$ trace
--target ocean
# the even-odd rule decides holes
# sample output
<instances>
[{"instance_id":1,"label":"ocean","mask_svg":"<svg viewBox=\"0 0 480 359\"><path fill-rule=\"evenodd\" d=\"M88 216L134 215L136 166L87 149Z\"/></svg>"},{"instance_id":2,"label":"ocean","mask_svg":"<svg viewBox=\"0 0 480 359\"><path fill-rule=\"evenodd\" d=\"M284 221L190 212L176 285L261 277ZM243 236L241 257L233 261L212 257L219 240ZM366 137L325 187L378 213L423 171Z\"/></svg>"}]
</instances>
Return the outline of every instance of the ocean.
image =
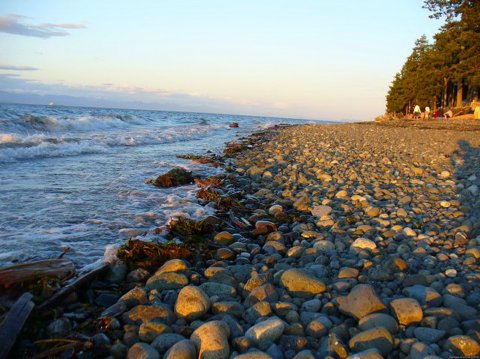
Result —
<instances>
[{"instance_id":1,"label":"ocean","mask_svg":"<svg viewBox=\"0 0 480 359\"><path fill-rule=\"evenodd\" d=\"M154 178L176 167L186 168L201 176L209 176L223 171L207 165L194 164L190 161L177 158L181 154L204 154L208 151L221 153L226 142L276 124L284 123L289 124L308 123L313 121L278 118L197 113L76 107L0 104L0 262L2 266L24 261L58 257L68 247L67 257L80 267L102 258L107 245L117 245L123 243L126 237L165 225L171 217L184 216L195 219L214 213L212 208L200 205L195 197L196 186L192 185L166 189L160 189L143 183L148 178ZM239 122L239 128L229 128L231 122Z\"/></svg>"}]
</instances>

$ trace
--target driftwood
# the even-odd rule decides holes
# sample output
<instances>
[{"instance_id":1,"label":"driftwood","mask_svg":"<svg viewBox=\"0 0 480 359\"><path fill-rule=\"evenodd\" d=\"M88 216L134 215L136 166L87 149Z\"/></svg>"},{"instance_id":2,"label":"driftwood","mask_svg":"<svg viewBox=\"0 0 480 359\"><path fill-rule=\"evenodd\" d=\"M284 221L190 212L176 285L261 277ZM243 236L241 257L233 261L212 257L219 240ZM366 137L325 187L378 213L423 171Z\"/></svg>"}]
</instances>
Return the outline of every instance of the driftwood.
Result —
<instances>
[{"instance_id":1,"label":"driftwood","mask_svg":"<svg viewBox=\"0 0 480 359\"><path fill-rule=\"evenodd\" d=\"M76 350L80 349L84 347L84 343L80 342L73 342L75 343L70 343L57 347L52 348L45 351L34 356L33 355L33 359L39 359L48 358L54 356L63 352L71 349Z\"/></svg>"},{"instance_id":2,"label":"driftwood","mask_svg":"<svg viewBox=\"0 0 480 359\"><path fill-rule=\"evenodd\" d=\"M52 259L46 260L38 261L16 265L3 268L0 269L0 286L2 286L6 289L14 285L20 285L26 283L31 283L46 278L57 279L61 280L69 277L75 273L75 268L73 262L63 259Z\"/></svg>"},{"instance_id":3,"label":"driftwood","mask_svg":"<svg viewBox=\"0 0 480 359\"><path fill-rule=\"evenodd\" d=\"M0 324L0 359L6 358L9 352L15 343L18 336L23 328L24 325L34 307L34 304L31 300L33 296L29 293L24 293L16 302L12 307L5 317L4 321Z\"/></svg>"},{"instance_id":4,"label":"driftwood","mask_svg":"<svg viewBox=\"0 0 480 359\"><path fill-rule=\"evenodd\" d=\"M89 282L103 273L108 269L109 265L106 263L100 263L96 268L85 274L79 277L74 279L71 283L65 285L61 290L56 293L50 298L38 306L38 310L42 310L56 303Z\"/></svg>"}]
</instances>

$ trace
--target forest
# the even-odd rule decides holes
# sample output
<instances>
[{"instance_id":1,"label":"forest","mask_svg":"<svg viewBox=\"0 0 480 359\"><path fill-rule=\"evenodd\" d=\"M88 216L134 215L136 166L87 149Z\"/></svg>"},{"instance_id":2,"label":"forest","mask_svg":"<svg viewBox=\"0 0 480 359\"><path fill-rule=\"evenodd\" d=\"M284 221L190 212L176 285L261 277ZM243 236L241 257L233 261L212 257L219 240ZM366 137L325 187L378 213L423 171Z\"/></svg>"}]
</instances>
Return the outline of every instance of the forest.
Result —
<instances>
[{"instance_id":1,"label":"forest","mask_svg":"<svg viewBox=\"0 0 480 359\"><path fill-rule=\"evenodd\" d=\"M412 112L415 105L419 105L422 109L428 106L434 110L440 107L447 109L461 108L478 99L480 88L480 0L424 0L424 7L431 11L431 17L444 19L445 23L434 36L432 44L424 34L416 42L411 54L407 58L400 72L396 74L390 86L386 99L386 108L388 113L401 114L408 114Z\"/></svg>"}]
</instances>

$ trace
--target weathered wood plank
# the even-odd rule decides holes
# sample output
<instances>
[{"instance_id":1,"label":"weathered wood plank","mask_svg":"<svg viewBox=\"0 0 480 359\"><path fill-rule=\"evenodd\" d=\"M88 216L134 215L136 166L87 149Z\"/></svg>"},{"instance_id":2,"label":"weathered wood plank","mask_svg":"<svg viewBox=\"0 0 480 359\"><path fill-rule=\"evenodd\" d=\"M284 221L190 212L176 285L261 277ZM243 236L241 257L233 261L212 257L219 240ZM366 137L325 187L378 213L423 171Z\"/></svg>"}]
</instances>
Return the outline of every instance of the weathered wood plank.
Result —
<instances>
[{"instance_id":1,"label":"weathered wood plank","mask_svg":"<svg viewBox=\"0 0 480 359\"><path fill-rule=\"evenodd\" d=\"M3 321L0 325L0 359L6 359L8 354L12 348L25 323L33 309L35 305L31 300L33 296L29 293L24 293L15 303L5 317Z\"/></svg>"},{"instance_id":2,"label":"weathered wood plank","mask_svg":"<svg viewBox=\"0 0 480 359\"><path fill-rule=\"evenodd\" d=\"M0 286L7 288L13 285L18 284L33 282L40 279L47 278L54 278L63 279L69 277L75 273L75 268L73 263L65 259L49 259L51 260L34 261L36 262L25 263L3 268L0 268Z\"/></svg>"}]
</instances>

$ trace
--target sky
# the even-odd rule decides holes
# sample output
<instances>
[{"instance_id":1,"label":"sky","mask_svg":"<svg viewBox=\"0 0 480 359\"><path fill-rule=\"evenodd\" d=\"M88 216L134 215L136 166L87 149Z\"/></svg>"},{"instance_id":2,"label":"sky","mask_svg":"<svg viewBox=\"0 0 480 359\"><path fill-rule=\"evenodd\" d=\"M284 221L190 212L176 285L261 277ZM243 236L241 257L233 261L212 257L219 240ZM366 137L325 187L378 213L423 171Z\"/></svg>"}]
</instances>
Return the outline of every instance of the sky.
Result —
<instances>
[{"instance_id":1,"label":"sky","mask_svg":"<svg viewBox=\"0 0 480 359\"><path fill-rule=\"evenodd\" d=\"M294 0L136 0L88 0L76 1L54 0L2 0L0 4L0 101L41 103L56 102L74 105L137 108L273 116L325 120L369 120L384 112L386 92L395 73L399 71L417 39L423 34L431 38L441 25L440 21L431 19L421 0Z\"/></svg>"}]
</instances>

